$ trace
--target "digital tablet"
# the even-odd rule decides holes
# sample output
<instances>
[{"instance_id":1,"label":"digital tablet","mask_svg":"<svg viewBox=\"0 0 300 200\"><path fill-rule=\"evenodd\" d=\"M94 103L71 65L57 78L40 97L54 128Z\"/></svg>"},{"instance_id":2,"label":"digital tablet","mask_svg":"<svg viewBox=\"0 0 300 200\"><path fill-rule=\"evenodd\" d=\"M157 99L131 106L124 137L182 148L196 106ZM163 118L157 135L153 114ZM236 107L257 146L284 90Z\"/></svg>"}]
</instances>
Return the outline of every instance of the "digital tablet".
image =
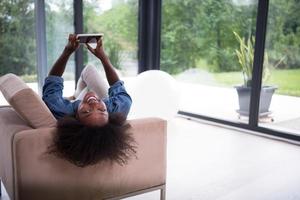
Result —
<instances>
[{"instance_id":1,"label":"digital tablet","mask_svg":"<svg viewBox=\"0 0 300 200\"><path fill-rule=\"evenodd\" d=\"M98 40L102 37L103 37L103 34L101 33L99 34L77 34L77 39L79 39L79 43L97 43Z\"/></svg>"}]
</instances>

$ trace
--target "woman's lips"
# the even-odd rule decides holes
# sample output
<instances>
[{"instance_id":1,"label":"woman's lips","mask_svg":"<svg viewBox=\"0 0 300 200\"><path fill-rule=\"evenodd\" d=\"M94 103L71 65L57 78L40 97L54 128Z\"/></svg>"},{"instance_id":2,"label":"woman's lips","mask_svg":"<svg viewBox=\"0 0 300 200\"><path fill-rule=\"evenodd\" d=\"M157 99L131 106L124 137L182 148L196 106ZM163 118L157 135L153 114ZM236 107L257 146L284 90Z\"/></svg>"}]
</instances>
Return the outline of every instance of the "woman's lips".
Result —
<instances>
[{"instance_id":1,"label":"woman's lips","mask_svg":"<svg viewBox=\"0 0 300 200\"><path fill-rule=\"evenodd\" d=\"M87 98L87 103L91 103L99 101L98 100L95 96L91 96Z\"/></svg>"}]
</instances>

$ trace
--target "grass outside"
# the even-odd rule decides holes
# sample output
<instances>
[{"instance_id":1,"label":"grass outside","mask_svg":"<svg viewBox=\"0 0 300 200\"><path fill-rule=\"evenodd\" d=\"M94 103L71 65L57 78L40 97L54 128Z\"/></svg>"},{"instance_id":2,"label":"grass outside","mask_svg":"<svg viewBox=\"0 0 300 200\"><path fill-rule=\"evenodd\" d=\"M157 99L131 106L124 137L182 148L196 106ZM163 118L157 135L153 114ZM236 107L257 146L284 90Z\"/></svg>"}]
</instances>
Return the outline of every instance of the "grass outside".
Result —
<instances>
[{"instance_id":1,"label":"grass outside","mask_svg":"<svg viewBox=\"0 0 300 200\"><path fill-rule=\"evenodd\" d=\"M288 70L276 70L272 71L272 73L268 81L266 81L265 85L274 85L278 87L276 93L279 94L292 96L296 96L300 97L300 69L290 69ZM223 73L214 73L214 77L218 84L225 86L231 87L237 85L241 85L243 82L243 77L241 72L225 72Z\"/></svg>"}]
</instances>

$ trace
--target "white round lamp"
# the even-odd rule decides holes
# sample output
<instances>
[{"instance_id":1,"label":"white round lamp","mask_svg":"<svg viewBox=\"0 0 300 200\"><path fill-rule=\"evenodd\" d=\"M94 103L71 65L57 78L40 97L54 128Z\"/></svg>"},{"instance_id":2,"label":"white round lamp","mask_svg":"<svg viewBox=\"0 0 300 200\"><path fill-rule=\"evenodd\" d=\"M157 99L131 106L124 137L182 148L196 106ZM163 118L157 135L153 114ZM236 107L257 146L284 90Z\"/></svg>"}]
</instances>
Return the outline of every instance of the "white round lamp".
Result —
<instances>
[{"instance_id":1,"label":"white round lamp","mask_svg":"<svg viewBox=\"0 0 300 200\"><path fill-rule=\"evenodd\" d=\"M175 116L178 111L179 101L180 95L178 89L176 80L172 76L165 72L158 70L149 70L138 75L136 79L132 88L131 95L133 101L132 106L130 113L130 118L156 117L159 117L168 120Z\"/></svg>"}]
</instances>

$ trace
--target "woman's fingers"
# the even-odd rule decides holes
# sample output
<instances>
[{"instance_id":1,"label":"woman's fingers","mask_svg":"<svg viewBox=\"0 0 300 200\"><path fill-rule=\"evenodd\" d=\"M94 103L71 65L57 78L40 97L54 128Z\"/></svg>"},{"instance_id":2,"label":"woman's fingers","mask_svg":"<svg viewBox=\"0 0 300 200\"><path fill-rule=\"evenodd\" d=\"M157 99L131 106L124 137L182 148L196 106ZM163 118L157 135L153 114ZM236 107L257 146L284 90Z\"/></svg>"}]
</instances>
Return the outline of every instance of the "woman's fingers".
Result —
<instances>
[{"instance_id":1,"label":"woman's fingers","mask_svg":"<svg viewBox=\"0 0 300 200\"><path fill-rule=\"evenodd\" d=\"M85 44L85 45L91 53L95 55L97 57L101 59L103 57L104 53L102 43L102 38L99 38L97 41L97 45L94 49L87 41Z\"/></svg>"},{"instance_id":2,"label":"woman's fingers","mask_svg":"<svg viewBox=\"0 0 300 200\"><path fill-rule=\"evenodd\" d=\"M97 42L97 44L96 49L99 50L102 48L102 38L99 38Z\"/></svg>"},{"instance_id":3,"label":"woman's fingers","mask_svg":"<svg viewBox=\"0 0 300 200\"><path fill-rule=\"evenodd\" d=\"M71 41L72 35L74 34L69 34L68 40Z\"/></svg>"},{"instance_id":4,"label":"woman's fingers","mask_svg":"<svg viewBox=\"0 0 300 200\"><path fill-rule=\"evenodd\" d=\"M79 38L78 40L76 34L69 34L69 38L68 39L70 44L71 42L71 46L75 48L77 48L79 45Z\"/></svg>"},{"instance_id":5,"label":"woman's fingers","mask_svg":"<svg viewBox=\"0 0 300 200\"><path fill-rule=\"evenodd\" d=\"M76 35L74 34L69 34L69 41L76 41Z\"/></svg>"},{"instance_id":6,"label":"woman's fingers","mask_svg":"<svg viewBox=\"0 0 300 200\"><path fill-rule=\"evenodd\" d=\"M101 48L102 44L102 37L100 37L97 42L97 46L100 46Z\"/></svg>"}]
</instances>

